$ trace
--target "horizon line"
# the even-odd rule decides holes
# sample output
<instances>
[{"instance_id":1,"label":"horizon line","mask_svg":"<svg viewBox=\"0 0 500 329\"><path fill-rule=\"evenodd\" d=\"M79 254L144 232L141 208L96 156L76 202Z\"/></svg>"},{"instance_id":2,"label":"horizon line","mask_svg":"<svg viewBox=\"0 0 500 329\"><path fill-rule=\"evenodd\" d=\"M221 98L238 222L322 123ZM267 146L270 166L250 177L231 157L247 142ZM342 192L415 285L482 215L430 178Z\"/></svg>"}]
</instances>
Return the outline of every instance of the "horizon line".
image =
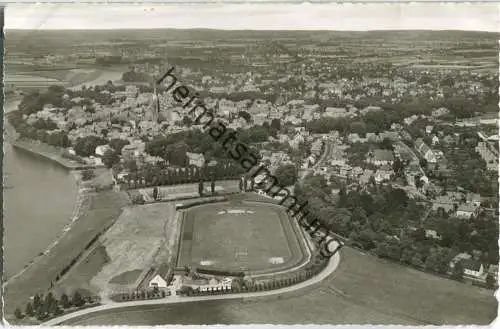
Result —
<instances>
[{"instance_id":1,"label":"horizon line","mask_svg":"<svg viewBox=\"0 0 500 329\"><path fill-rule=\"evenodd\" d=\"M279 32L467 32L500 34L500 31L484 30L451 29L450 28L444 29L384 29L362 30L349 30L315 29L235 29L221 28L187 27L183 28L161 27L143 28L139 27L129 28L131 27L115 28L77 28L73 29L69 28L35 28L37 29L29 28L10 28L4 27L3 30L16 31L102 31L125 30L176 30L180 31L187 30L223 31L246 32L264 32L268 31Z\"/></svg>"}]
</instances>

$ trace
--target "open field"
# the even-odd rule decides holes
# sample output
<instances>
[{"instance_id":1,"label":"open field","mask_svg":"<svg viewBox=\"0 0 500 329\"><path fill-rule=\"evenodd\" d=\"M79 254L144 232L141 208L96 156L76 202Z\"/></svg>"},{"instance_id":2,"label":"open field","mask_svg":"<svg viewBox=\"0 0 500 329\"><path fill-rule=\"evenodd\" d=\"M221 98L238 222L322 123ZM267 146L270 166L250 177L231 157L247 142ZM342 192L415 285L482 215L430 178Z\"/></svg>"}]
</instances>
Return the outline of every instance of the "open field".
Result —
<instances>
[{"instance_id":1,"label":"open field","mask_svg":"<svg viewBox=\"0 0 500 329\"><path fill-rule=\"evenodd\" d=\"M64 85L62 86L78 89L84 85L88 86L97 85L104 85L110 80L114 82L120 80L124 69L120 67L112 69L93 67L68 69L70 68L61 69L61 68L41 70L27 67L18 67L12 64L6 63L6 68L5 85L10 88L40 88L47 87L51 85Z\"/></svg>"},{"instance_id":2,"label":"open field","mask_svg":"<svg viewBox=\"0 0 500 329\"><path fill-rule=\"evenodd\" d=\"M51 282L55 282L55 278L61 271L65 267L78 255L97 233L113 223L119 215L123 206L128 200L125 194L109 191L89 195L84 205L83 214L73 225L71 229L64 235L56 246L48 253L40 257L40 259L30 267L19 277L11 281L5 288L5 302L6 318L9 319L16 307L24 308L30 297L37 293L46 292L50 287Z\"/></svg>"},{"instance_id":3,"label":"open field","mask_svg":"<svg viewBox=\"0 0 500 329\"><path fill-rule=\"evenodd\" d=\"M346 247L341 250L341 262L338 269L328 278L316 286L283 295L256 299L249 298L170 305L146 306L101 312L68 321L65 325L122 325L209 324L249 324L253 323L290 324L405 324L413 325L440 324L488 324L496 317L497 303L491 291L445 279L377 259L353 249Z\"/></svg>"},{"instance_id":4,"label":"open field","mask_svg":"<svg viewBox=\"0 0 500 329\"><path fill-rule=\"evenodd\" d=\"M159 203L147 205L126 207L116 222L101 238L97 247L88 253L74 268L60 286L66 290L70 290L75 287L85 287L93 293L101 295L103 301L111 294L123 291L129 291L135 288L138 280L153 267L157 267L174 259L176 251L176 243L180 226L175 217L175 205L171 203Z\"/></svg>"},{"instance_id":5,"label":"open field","mask_svg":"<svg viewBox=\"0 0 500 329\"><path fill-rule=\"evenodd\" d=\"M283 208L272 204L243 202L244 197L234 197L228 202L197 206L187 210L183 219L178 266L187 266L239 271L248 271L255 273L273 271L295 265L303 259L305 254L304 250L305 246L302 245Z\"/></svg>"},{"instance_id":6,"label":"open field","mask_svg":"<svg viewBox=\"0 0 500 329\"><path fill-rule=\"evenodd\" d=\"M122 76L123 72L121 71L103 70L99 69L85 77L85 78L78 81L74 77L73 79L74 83L72 85L71 90L80 89L84 86L103 85L110 81L115 82L120 80Z\"/></svg>"}]
</instances>

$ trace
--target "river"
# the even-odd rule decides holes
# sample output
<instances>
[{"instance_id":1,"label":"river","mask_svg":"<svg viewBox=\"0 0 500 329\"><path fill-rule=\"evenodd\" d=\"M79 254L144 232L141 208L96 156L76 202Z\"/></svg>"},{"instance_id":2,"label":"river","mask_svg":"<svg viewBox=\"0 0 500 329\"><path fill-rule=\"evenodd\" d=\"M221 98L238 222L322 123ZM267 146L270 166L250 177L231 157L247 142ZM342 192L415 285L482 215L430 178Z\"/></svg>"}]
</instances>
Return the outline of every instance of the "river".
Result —
<instances>
[{"instance_id":1,"label":"river","mask_svg":"<svg viewBox=\"0 0 500 329\"><path fill-rule=\"evenodd\" d=\"M76 182L72 173L59 166L41 158L32 155L24 151L12 148L8 142L4 142L4 153L3 168L5 185L4 194L4 280L17 273L40 253L47 249L50 244L60 235L63 228L70 220L77 194ZM6 113L15 109L15 103L6 103L4 109Z\"/></svg>"}]
</instances>

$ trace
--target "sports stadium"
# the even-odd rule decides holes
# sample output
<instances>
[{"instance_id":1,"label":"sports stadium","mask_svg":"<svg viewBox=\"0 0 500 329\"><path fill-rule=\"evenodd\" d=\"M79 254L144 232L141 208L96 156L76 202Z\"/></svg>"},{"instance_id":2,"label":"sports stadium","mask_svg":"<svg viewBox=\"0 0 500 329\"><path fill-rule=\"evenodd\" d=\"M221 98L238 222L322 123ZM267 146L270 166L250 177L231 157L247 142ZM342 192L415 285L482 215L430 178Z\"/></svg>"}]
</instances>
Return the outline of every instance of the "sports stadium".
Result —
<instances>
[{"instance_id":1,"label":"sports stadium","mask_svg":"<svg viewBox=\"0 0 500 329\"><path fill-rule=\"evenodd\" d=\"M247 275L257 275L268 274L293 268L306 263L310 258L311 252L306 235L299 227L297 223L286 214L286 209L263 198L250 197L248 195L231 196L227 202L223 202L199 205L183 210L177 264L177 268L184 267L222 271L243 272Z\"/></svg>"}]
</instances>

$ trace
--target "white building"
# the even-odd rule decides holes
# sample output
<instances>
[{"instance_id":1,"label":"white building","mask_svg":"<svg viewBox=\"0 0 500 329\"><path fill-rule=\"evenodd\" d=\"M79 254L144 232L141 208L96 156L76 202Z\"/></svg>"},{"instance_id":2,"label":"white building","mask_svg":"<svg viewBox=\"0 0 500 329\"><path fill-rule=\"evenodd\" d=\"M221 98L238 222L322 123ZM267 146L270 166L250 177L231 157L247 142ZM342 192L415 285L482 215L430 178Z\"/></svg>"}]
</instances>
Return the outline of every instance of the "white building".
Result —
<instances>
[{"instance_id":1,"label":"white building","mask_svg":"<svg viewBox=\"0 0 500 329\"><path fill-rule=\"evenodd\" d=\"M151 288L165 288L167 287L167 283L165 279L164 279L158 274L156 274L150 281L148 285Z\"/></svg>"}]
</instances>

